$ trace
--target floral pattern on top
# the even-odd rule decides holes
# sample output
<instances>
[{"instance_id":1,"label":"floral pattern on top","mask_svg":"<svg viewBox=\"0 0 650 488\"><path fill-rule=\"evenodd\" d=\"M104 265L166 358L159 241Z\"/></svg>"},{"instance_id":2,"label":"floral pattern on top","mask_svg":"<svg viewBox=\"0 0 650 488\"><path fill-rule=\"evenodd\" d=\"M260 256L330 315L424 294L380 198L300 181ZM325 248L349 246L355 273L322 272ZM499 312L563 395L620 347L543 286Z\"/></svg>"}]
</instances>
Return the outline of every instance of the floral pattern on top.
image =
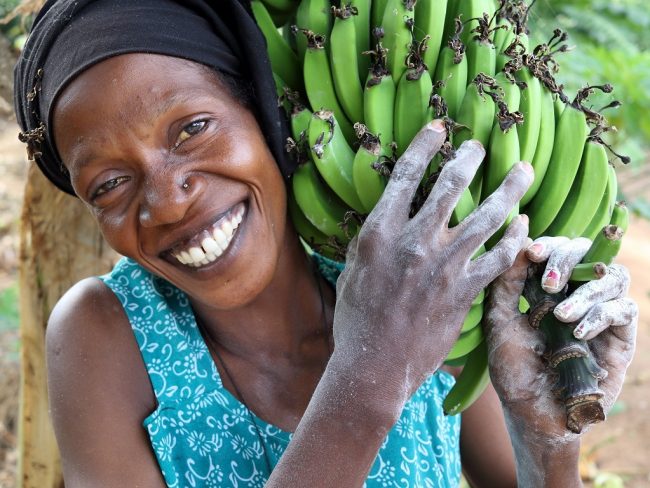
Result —
<instances>
[{"instance_id":1,"label":"floral pattern on top","mask_svg":"<svg viewBox=\"0 0 650 488\"><path fill-rule=\"evenodd\" d=\"M143 422L167 486L171 488L222 487L263 487L270 474L269 469L276 465L291 440L292 434L267 423L250 411L224 387L214 362L197 326L187 295L168 282L151 274L131 259L122 258L110 274L100 277L119 299L130 322L141 352L157 401L157 407ZM440 371L428 378L407 403L398 421L384 440L364 486L368 488L389 487L457 487L460 479L460 459L459 446L460 416L444 416L441 402L454 383L453 376ZM333 286L344 265L313 254L319 271Z\"/></svg>"}]
</instances>

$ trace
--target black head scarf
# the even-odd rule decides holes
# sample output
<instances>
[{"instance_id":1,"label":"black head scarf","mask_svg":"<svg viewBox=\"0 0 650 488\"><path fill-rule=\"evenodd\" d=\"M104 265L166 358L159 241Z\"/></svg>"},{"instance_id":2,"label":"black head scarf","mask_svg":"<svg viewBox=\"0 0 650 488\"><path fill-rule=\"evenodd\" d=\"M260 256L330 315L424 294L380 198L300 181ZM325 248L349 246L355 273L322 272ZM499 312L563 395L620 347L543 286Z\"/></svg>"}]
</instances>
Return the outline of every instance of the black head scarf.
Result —
<instances>
[{"instance_id":1,"label":"black head scarf","mask_svg":"<svg viewBox=\"0 0 650 488\"><path fill-rule=\"evenodd\" d=\"M271 151L286 178L295 167L284 148L287 131L287 122L277 103L276 91L264 38L251 13L249 0L48 0L36 18L29 37L15 69L14 101L18 121L22 129L21 140L27 143L29 153L44 174L60 189L74 195L69 176L54 145L52 127L52 111L56 98L73 78L96 63L119 54L139 52L167 55L186 59L206 65L225 74L249 80L255 93L256 115Z\"/></svg>"}]
</instances>

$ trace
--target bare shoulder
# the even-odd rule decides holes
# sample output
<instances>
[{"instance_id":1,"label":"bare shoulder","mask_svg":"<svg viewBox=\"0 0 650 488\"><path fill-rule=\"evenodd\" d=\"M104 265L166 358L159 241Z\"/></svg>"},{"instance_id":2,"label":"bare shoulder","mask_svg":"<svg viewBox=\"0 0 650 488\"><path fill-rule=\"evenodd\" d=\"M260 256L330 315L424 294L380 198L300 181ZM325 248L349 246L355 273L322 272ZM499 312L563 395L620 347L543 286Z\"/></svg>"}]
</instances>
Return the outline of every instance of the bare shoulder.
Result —
<instances>
[{"instance_id":1,"label":"bare shoulder","mask_svg":"<svg viewBox=\"0 0 650 488\"><path fill-rule=\"evenodd\" d=\"M132 486L136 479L144 486L160 486L161 478L142 421L155 407L156 402L140 352L129 322L119 301L110 289L97 278L88 278L73 286L59 301L51 314L46 334L48 385L53 423L62 457L66 486Z\"/></svg>"},{"instance_id":2,"label":"bare shoulder","mask_svg":"<svg viewBox=\"0 0 650 488\"><path fill-rule=\"evenodd\" d=\"M50 387L59 387L58 381L76 382L74 371L83 370L83 375L77 381L88 379L101 382L106 387L116 382L134 383L135 388L133 393L145 400L148 395L143 395L149 385L145 367L128 319L119 301L112 291L98 278L87 278L74 285L57 303L50 317L46 333L47 357ZM153 391L148 387L149 396L148 407L154 407ZM130 372L127 379L119 376L124 368Z\"/></svg>"}]
</instances>

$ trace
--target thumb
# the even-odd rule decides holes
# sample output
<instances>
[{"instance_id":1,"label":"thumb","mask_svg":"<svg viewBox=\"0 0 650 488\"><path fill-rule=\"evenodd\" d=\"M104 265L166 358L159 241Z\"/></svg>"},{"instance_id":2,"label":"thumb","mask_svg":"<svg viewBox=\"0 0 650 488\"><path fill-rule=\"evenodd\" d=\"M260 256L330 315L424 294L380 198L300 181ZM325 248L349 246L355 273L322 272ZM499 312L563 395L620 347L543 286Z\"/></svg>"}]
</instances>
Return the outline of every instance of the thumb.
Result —
<instances>
[{"instance_id":1,"label":"thumb","mask_svg":"<svg viewBox=\"0 0 650 488\"><path fill-rule=\"evenodd\" d=\"M523 291L527 275L528 266L531 262L526 255L525 250L533 242L528 238L519 252L512 266L503 273L491 284L488 297L489 313L497 312L500 319L509 319L519 315L519 299Z\"/></svg>"}]
</instances>

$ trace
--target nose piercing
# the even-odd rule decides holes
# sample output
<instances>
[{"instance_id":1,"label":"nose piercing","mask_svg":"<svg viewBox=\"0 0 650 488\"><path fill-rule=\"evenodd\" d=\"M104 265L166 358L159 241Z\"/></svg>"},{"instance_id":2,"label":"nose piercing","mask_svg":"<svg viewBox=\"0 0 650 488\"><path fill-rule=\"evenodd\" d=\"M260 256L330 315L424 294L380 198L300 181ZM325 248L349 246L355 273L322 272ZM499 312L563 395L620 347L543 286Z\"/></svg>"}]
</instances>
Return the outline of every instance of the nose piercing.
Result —
<instances>
[{"instance_id":1,"label":"nose piercing","mask_svg":"<svg viewBox=\"0 0 650 488\"><path fill-rule=\"evenodd\" d=\"M185 190L189 189L189 184L188 182L184 182L182 185L182 188Z\"/></svg>"}]
</instances>

